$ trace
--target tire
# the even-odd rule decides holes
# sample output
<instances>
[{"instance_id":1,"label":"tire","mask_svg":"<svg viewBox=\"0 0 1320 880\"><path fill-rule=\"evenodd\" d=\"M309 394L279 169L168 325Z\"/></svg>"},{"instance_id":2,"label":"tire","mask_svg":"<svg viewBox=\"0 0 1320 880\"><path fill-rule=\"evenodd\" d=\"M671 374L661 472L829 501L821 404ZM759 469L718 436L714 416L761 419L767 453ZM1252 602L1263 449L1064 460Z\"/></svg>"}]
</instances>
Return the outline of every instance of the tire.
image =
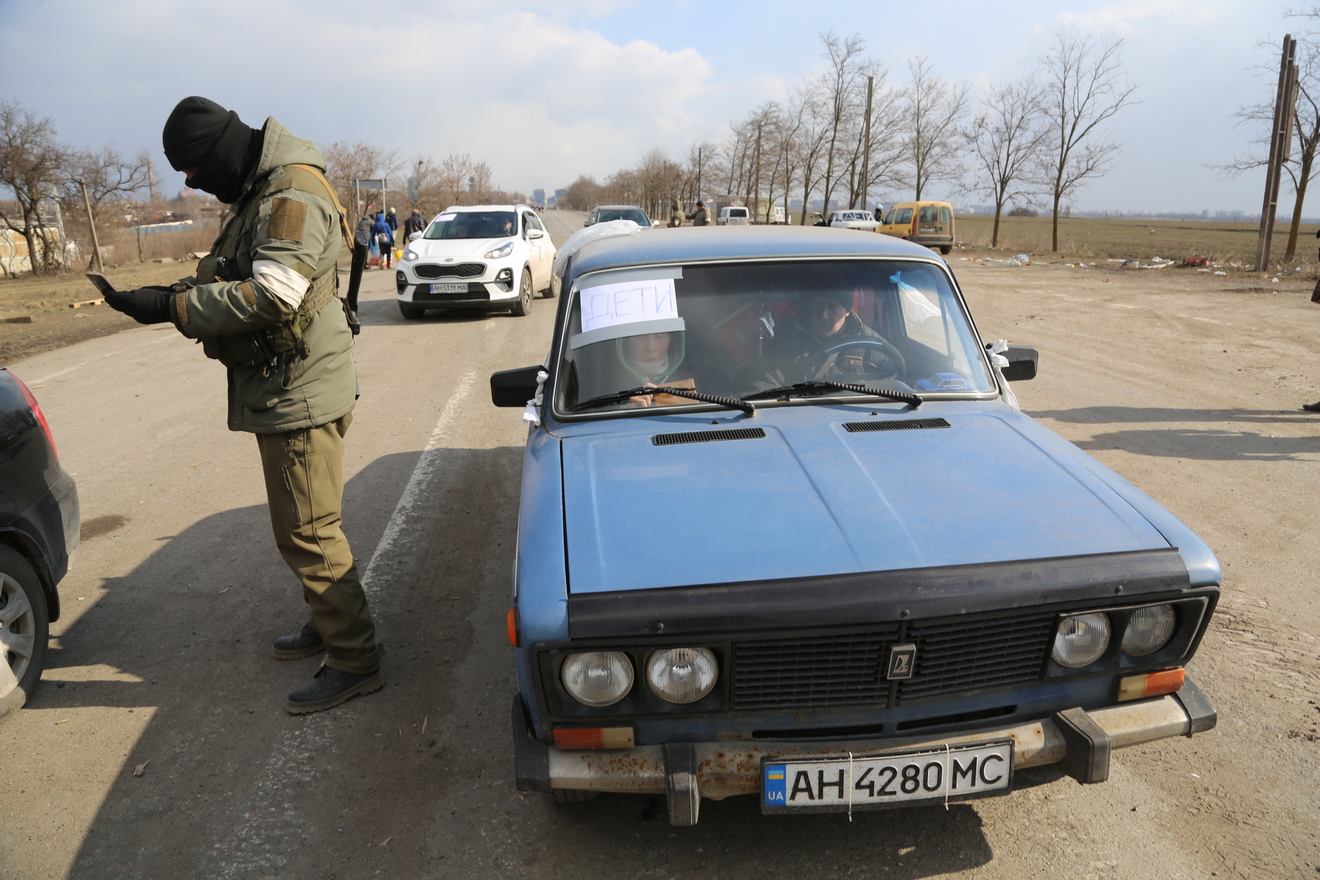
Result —
<instances>
[{"instance_id":1,"label":"tire","mask_svg":"<svg viewBox=\"0 0 1320 880\"><path fill-rule=\"evenodd\" d=\"M952 246L939 246L940 253L944 255L948 255L952 250Z\"/></svg>"},{"instance_id":2,"label":"tire","mask_svg":"<svg viewBox=\"0 0 1320 880\"><path fill-rule=\"evenodd\" d=\"M10 547L0 545L0 662L9 668L0 675L0 721L24 705L34 692L40 681L47 649L49 629L48 608L45 593L35 572L27 560Z\"/></svg>"},{"instance_id":3,"label":"tire","mask_svg":"<svg viewBox=\"0 0 1320 880\"><path fill-rule=\"evenodd\" d=\"M523 317L529 314L532 306L533 292L532 276L530 270L525 267L522 274L519 290L519 296L510 313L516 317Z\"/></svg>"},{"instance_id":4,"label":"tire","mask_svg":"<svg viewBox=\"0 0 1320 880\"><path fill-rule=\"evenodd\" d=\"M405 319L414 320L422 318L426 310L422 308L398 301L399 310L401 314Z\"/></svg>"},{"instance_id":5,"label":"tire","mask_svg":"<svg viewBox=\"0 0 1320 880\"><path fill-rule=\"evenodd\" d=\"M551 796L554 803L564 805L585 802L599 798L600 792L596 791L561 789L552 789Z\"/></svg>"}]
</instances>

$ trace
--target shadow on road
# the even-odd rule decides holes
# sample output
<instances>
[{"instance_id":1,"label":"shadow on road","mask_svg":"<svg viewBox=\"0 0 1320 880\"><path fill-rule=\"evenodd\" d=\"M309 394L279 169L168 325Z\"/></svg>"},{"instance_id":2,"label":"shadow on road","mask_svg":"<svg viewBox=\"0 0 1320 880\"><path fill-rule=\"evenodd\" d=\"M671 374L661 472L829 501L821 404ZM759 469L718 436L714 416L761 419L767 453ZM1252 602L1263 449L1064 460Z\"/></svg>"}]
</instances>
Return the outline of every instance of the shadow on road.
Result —
<instances>
[{"instance_id":1,"label":"shadow on road","mask_svg":"<svg viewBox=\"0 0 1320 880\"><path fill-rule=\"evenodd\" d=\"M1060 410L1028 411L1035 419L1082 425L1108 425L1169 423L1178 427L1118 430L1095 434L1088 439L1072 438L1074 444L1087 451L1116 449L1149 456L1218 461L1269 461L1298 460L1320 453L1320 417L1300 410L1296 412L1266 411L1240 409L1216 410L1099 406ZM1314 424L1315 436L1274 436L1267 431L1270 425L1294 431L1297 426L1307 427ZM1201 428L1184 427L1188 424L1204 423L1225 426ZM1236 429L1234 425L1260 426L1264 431Z\"/></svg>"}]
</instances>

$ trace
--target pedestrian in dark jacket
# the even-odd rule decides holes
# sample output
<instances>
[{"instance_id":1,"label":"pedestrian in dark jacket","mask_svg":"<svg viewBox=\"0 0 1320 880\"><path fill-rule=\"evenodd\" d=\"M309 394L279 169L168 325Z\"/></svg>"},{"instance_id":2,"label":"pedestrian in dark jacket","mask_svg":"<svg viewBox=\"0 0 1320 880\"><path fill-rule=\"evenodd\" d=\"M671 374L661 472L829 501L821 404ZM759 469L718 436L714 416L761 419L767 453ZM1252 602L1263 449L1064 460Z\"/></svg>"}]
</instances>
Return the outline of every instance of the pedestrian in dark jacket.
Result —
<instances>
[{"instance_id":1,"label":"pedestrian in dark jacket","mask_svg":"<svg viewBox=\"0 0 1320 880\"><path fill-rule=\"evenodd\" d=\"M405 236L405 240L410 240L415 233L423 231L427 225L426 220L418 210L414 210L404 223Z\"/></svg>"},{"instance_id":2,"label":"pedestrian in dark jacket","mask_svg":"<svg viewBox=\"0 0 1320 880\"><path fill-rule=\"evenodd\" d=\"M398 228L398 221L396 212L394 208L388 208L385 219L390 228L391 232L397 232Z\"/></svg>"},{"instance_id":3,"label":"pedestrian in dark jacket","mask_svg":"<svg viewBox=\"0 0 1320 880\"><path fill-rule=\"evenodd\" d=\"M708 213L702 201L696 202L696 211L690 216L691 226L704 226L709 224Z\"/></svg>"},{"instance_id":4,"label":"pedestrian in dark jacket","mask_svg":"<svg viewBox=\"0 0 1320 880\"><path fill-rule=\"evenodd\" d=\"M380 269L386 269L392 265L394 239L393 231L387 222L383 213L377 213L375 222L372 228L372 233L380 251Z\"/></svg>"}]
</instances>

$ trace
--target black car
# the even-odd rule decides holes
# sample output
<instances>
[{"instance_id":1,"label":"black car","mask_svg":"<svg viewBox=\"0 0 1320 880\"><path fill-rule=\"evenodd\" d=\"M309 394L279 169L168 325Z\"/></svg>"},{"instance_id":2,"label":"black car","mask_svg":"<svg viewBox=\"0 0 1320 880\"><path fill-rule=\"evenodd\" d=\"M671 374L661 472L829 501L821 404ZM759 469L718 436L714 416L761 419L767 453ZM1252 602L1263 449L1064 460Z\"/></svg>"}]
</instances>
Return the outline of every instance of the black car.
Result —
<instances>
[{"instance_id":1,"label":"black car","mask_svg":"<svg viewBox=\"0 0 1320 880\"><path fill-rule=\"evenodd\" d=\"M0 723L24 704L40 681L47 647L49 623L59 618L60 604L57 586L66 573L79 540L80 510L75 480L62 468L47 421L31 391L11 372L0 367L0 661Z\"/></svg>"}]
</instances>

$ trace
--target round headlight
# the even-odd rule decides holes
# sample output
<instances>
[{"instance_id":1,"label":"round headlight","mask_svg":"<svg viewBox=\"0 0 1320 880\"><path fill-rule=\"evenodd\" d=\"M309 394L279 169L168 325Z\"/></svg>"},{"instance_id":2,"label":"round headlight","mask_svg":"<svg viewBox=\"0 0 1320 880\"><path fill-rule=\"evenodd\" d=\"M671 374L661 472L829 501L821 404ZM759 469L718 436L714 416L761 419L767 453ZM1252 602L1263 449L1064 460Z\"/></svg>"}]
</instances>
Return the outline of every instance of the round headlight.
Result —
<instances>
[{"instance_id":1,"label":"round headlight","mask_svg":"<svg viewBox=\"0 0 1320 880\"><path fill-rule=\"evenodd\" d=\"M651 654L646 665L646 677L651 688L659 696L669 702L683 704L694 702L709 694L718 678L718 665L714 654L706 648L683 647L657 651Z\"/></svg>"},{"instance_id":2,"label":"round headlight","mask_svg":"<svg viewBox=\"0 0 1320 880\"><path fill-rule=\"evenodd\" d=\"M1130 617L1124 633L1121 645L1122 651L1131 656L1144 656L1156 652L1167 644L1173 634L1175 626L1175 616L1173 608L1169 605L1155 605L1136 609Z\"/></svg>"},{"instance_id":3,"label":"round headlight","mask_svg":"<svg viewBox=\"0 0 1320 880\"><path fill-rule=\"evenodd\" d=\"M1108 616L1103 613L1087 613L1063 618L1059 623L1055 636L1052 657L1060 665L1071 668L1080 668L1091 664L1102 656L1109 645L1111 628Z\"/></svg>"},{"instance_id":4,"label":"round headlight","mask_svg":"<svg viewBox=\"0 0 1320 880\"><path fill-rule=\"evenodd\" d=\"M561 678L566 689L575 700L590 706L607 706L618 702L630 691L634 678L631 662L625 653L609 651L571 654L567 657L562 667Z\"/></svg>"}]
</instances>

